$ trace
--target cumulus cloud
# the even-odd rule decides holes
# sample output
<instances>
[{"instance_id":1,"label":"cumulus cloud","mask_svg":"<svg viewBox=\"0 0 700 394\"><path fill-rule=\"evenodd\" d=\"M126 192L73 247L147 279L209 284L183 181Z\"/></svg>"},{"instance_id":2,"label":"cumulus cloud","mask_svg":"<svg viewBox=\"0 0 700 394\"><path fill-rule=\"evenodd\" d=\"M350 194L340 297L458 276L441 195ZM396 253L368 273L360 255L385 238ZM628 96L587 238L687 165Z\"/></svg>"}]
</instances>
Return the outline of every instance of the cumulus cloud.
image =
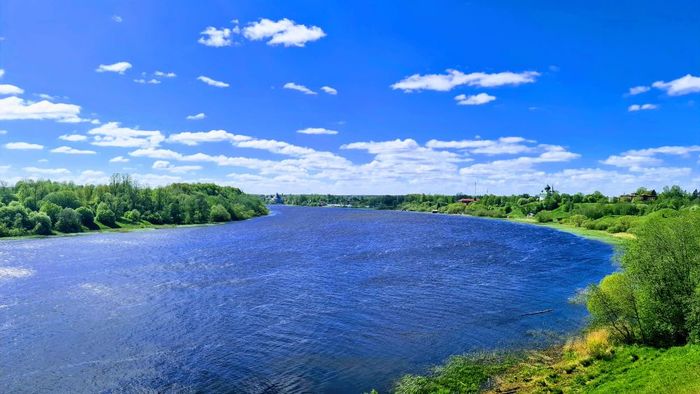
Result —
<instances>
[{"instance_id":1,"label":"cumulus cloud","mask_svg":"<svg viewBox=\"0 0 700 394\"><path fill-rule=\"evenodd\" d=\"M28 167L24 167L23 170L28 173L44 175L66 175L71 173L71 171L65 168L48 168Z\"/></svg>"},{"instance_id":2,"label":"cumulus cloud","mask_svg":"<svg viewBox=\"0 0 700 394\"><path fill-rule=\"evenodd\" d=\"M329 86L323 86L322 85L321 90L328 94L333 95L337 95L338 91L336 89Z\"/></svg>"},{"instance_id":3,"label":"cumulus cloud","mask_svg":"<svg viewBox=\"0 0 700 394\"><path fill-rule=\"evenodd\" d=\"M526 139L522 137L502 137L494 140L486 139L458 140L446 141L433 139L425 143L427 147L438 149L457 149L465 151L471 154L498 155L509 154L518 154L533 151L537 147L530 145L536 142L536 141Z\"/></svg>"},{"instance_id":4,"label":"cumulus cloud","mask_svg":"<svg viewBox=\"0 0 700 394\"><path fill-rule=\"evenodd\" d=\"M284 84L283 88L286 89L295 90L303 93L309 95L316 95L317 93L306 87L307 86L297 84L293 82L288 82Z\"/></svg>"},{"instance_id":5,"label":"cumulus cloud","mask_svg":"<svg viewBox=\"0 0 700 394\"><path fill-rule=\"evenodd\" d=\"M234 143L235 142L250 140L252 137L230 133L225 130L211 130L206 132L183 132L169 135L167 142L178 143L191 146L197 145L201 143L212 142L220 142L225 141Z\"/></svg>"},{"instance_id":6,"label":"cumulus cloud","mask_svg":"<svg viewBox=\"0 0 700 394\"><path fill-rule=\"evenodd\" d=\"M154 74L156 77L165 78L175 78L176 76L177 75L173 72L167 72L159 71L155 71Z\"/></svg>"},{"instance_id":7,"label":"cumulus cloud","mask_svg":"<svg viewBox=\"0 0 700 394\"><path fill-rule=\"evenodd\" d=\"M43 145L31 143L23 142L9 142L11 143L7 143L3 146L7 149L14 150L41 150L45 147Z\"/></svg>"},{"instance_id":8,"label":"cumulus cloud","mask_svg":"<svg viewBox=\"0 0 700 394\"><path fill-rule=\"evenodd\" d=\"M161 132L157 130L152 131L136 129L125 127L121 127L118 122L110 122L87 131L93 138L92 144L98 146L125 147L131 148L152 147L158 146L165 138Z\"/></svg>"},{"instance_id":9,"label":"cumulus cloud","mask_svg":"<svg viewBox=\"0 0 700 394\"><path fill-rule=\"evenodd\" d=\"M46 119L67 122L79 122L84 120L79 117L80 111L80 106L71 104L55 103L45 100L37 102L33 102L16 97L8 97L0 100L0 120L44 120Z\"/></svg>"},{"instance_id":10,"label":"cumulus cloud","mask_svg":"<svg viewBox=\"0 0 700 394\"><path fill-rule=\"evenodd\" d=\"M634 104L629 106L628 109L629 112L635 112L645 110L651 110L656 109L659 107L658 106L654 104L650 104L646 103L648 104L644 104L638 105L640 104Z\"/></svg>"},{"instance_id":11,"label":"cumulus cloud","mask_svg":"<svg viewBox=\"0 0 700 394\"><path fill-rule=\"evenodd\" d=\"M651 89L649 86L645 86L641 85L643 86L636 86L629 89L629 95L636 95L641 94L647 92Z\"/></svg>"},{"instance_id":12,"label":"cumulus cloud","mask_svg":"<svg viewBox=\"0 0 700 394\"><path fill-rule=\"evenodd\" d=\"M119 23L123 22L123 18L121 16L117 15L113 15L111 18L114 22Z\"/></svg>"},{"instance_id":13,"label":"cumulus cloud","mask_svg":"<svg viewBox=\"0 0 700 394\"><path fill-rule=\"evenodd\" d=\"M159 160L153 163L152 168L154 169L166 171L173 173L185 173L200 170L204 167L197 165L188 165L180 166L172 165L169 161Z\"/></svg>"},{"instance_id":14,"label":"cumulus cloud","mask_svg":"<svg viewBox=\"0 0 700 394\"><path fill-rule=\"evenodd\" d=\"M132 67L131 63L125 61L121 61L113 64L101 64L97 67L96 72L112 72L120 74L123 74Z\"/></svg>"},{"instance_id":15,"label":"cumulus cloud","mask_svg":"<svg viewBox=\"0 0 700 394\"><path fill-rule=\"evenodd\" d=\"M20 95L24 93L24 90L14 85L8 84L0 84L0 95Z\"/></svg>"},{"instance_id":16,"label":"cumulus cloud","mask_svg":"<svg viewBox=\"0 0 700 394\"><path fill-rule=\"evenodd\" d=\"M601 161L601 163L617 167L626 168L637 171L643 168L653 167L663 165L663 160L657 155L687 156L693 153L700 152L700 145L691 145L689 146L664 146L652 148L625 151L618 155L611 155L606 159Z\"/></svg>"},{"instance_id":17,"label":"cumulus cloud","mask_svg":"<svg viewBox=\"0 0 700 394\"><path fill-rule=\"evenodd\" d=\"M206 118L206 114L204 113L197 113L199 114L190 115L186 116L186 120L201 120Z\"/></svg>"},{"instance_id":18,"label":"cumulus cloud","mask_svg":"<svg viewBox=\"0 0 700 394\"><path fill-rule=\"evenodd\" d=\"M228 28L222 28L218 29L214 27L210 26L200 33L201 36L198 40L199 43L206 46L215 47L223 47L232 45L233 42L231 38L232 30Z\"/></svg>"},{"instance_id":19,"label":"cumulus cloud","mask_svg":"<svg viewBox=\"0 0 700 394\"><path fill-rule=\"evenodd\" d=\"M5 70L4 69L0 69L0 78L3 78L5 73Z\"/></svg>"},{"instance_id":20,"label":"cumulus cloud","mask_svg":"<svg viewBox=\"0 0 700 394\"><path fill-rule=\"evenodd\" d=\"M459 86L489 87L514 86L535 82L540 73L533 71L526 71L518 73L510 72L489 73L477 72L466 74L456 70L448 69L445 74L429 74L425 75L415 74L407 77L402 80L391 85L391 89L409 92L424 90L443 91L448 91Z\"/></svg>"},{"instance_id":21,"label":"cumulus cloud","mask_svg":"<svg viewBox=\"0 0 700 394\"><path fill-rule=\"evenodd\" d=\"M213 86L219 88L226 88L230 86L227 82L218 81L206 76L198 76L197 79L198 80L208 85Z\"/></svg>"},{"instance_id":22,"label":"cumulus cloud","mask_svg":"<svg viewBox=\"0 0 700 394\"><path fill-rule=\"evenodd\" d=\"M668 82L662 81L657 81L652 84L653 87L663 90L670 96L677 96L700 92L700 77L698 77L688 74L687 75Z\"/></svg>"},{"instance_id":23,"label":"cumulus cloud","mask_svg":"<svg viewBox=\"0 0 700 394\"><path fill-rule=\"evenodd\" d=\"M129 159L122 156L116 156L109 160L110 163L126 163L130 161Z\"/></svg>"},{"instance_id":24,"label":"cumulus cloud","mask_svg":"<svg viewBox=\"0 0 700 394\"><path fill-rule=\"evenodd\" d=\"M62 135L58 137L60 139L65 141L74 142L78 142L87 140L88 137L84 135L76 134L70 134L68 135Z\"/></svg>"},{"instance_id":25,"label":"cumulus cloud","mask_svg":"<svg viewBox=\"0 0 700 394\"><path fill-rule=\"evenodd\" d=\"M338 134L338 131L322 128L307 128L305 129L297 130L297 133L303 134L316 135L334 135Z\"/></svg>"},{"instance_id":26,"label":"cumulus cloud","mask_svg":"<svg viewBox=\"0 0 700 394\"><path fill-rule=\"evenodd\" d=\"M480 93L475 95L469 95L461 94L455 97L458 105L482 105L496 100L496 97L485 93Z\"/></svg>"},{"instance_id":27,"label":"cumulus cloud","mask_svg":"<svg viewBox=\"0 0 700 394\"><path fill-rule=\"evenodd\" d=\"M132 80L136 83L143 84L160 84L161 82L161 81L154 78L150 79L139 78L141 79L136 79Z\"/></svg>"},{"instance_id":28,"label":"cumulus cloud","mask_svg":"<svg viewBox=\"0 0 700 394\"><path fill-rule=\"evenodd\" d=\"M96 154L96 152L91 150L81 150L66 146L62 146L53 149L49 152L54 153L58 153L76 155L89 155Z\"/></svg>"},{"instance_id":29,"label":"cumulus cloud","mask_svg":"<svg viewBox=\"0 0 700 394\"><path fill-rule=\"evenodd\" d=\"M282 45L286 47L294 46L297 47L304 47L307 42L313 42L327 35L319 26L312 26L308 27L302 24L298 24L291 20L286 18L275 21L264 18L256 22L249 23L243 30L244 37L250 40L259 40L268 39L267 45Z\"/></svg>"}]
</instances>

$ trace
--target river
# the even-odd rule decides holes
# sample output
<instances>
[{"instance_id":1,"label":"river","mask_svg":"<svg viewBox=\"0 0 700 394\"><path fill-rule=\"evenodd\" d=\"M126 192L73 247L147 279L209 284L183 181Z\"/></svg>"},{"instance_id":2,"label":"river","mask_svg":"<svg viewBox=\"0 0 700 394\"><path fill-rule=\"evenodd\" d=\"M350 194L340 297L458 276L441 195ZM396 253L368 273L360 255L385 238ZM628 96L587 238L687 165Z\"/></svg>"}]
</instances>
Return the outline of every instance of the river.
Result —
<instances>
[{"instance_id":1,"label":"river","mask_svg":"<svg viewBox=\"0 0 700 394\"><path fill-rule=\"evenodd\" d=\"M613 271L611 246L550 229L495 220L407 212L273 206L271 216L223 225L33 239L0 241L0 386L3 392L124 392L359 393L375 388L386 390L396 378L407 372L420 373L452 354L485 349L531 346L545 342L551 333L570 333L583 325L586 309L568 302L577 291Z\"/></svg>"}]
</instances>

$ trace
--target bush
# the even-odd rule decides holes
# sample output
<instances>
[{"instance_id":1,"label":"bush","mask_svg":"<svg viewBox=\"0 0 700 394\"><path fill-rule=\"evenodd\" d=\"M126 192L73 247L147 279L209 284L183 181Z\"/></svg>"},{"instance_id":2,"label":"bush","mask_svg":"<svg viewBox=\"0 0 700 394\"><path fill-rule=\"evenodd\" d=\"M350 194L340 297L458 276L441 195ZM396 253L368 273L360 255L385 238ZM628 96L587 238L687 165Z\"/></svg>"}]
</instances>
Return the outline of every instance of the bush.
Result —
<instances>
[{"instance_id":1,"label":"bush","mask_svg":"<svg viewBox=\"0 0 700 394\"><path fill-rule=\"evenodd\" d=\"M141 220L141 213L137 209L133 209L133 210L126 212L124 216L127 221L134 223L139 223Z\"/></svg>"},{"instance_id":2,"label":"bush","mask_svg":"<svg viewBox=\"0 0 700 394\"><path fill-rule=\"evenodd\" d=\"M80 218L80 223L85 226L89 228L93 228L95 226L94 219L95 219L94 214L92 210L86 207L80 207L75 211L79 214Z\"/></svg>"},{"instance_id":3,"label":"bush","mask_svg":"<svg viewBox=\"0 0 700 394\"><path fill-rule=\"evenodd\" d=\"M231 220L231 216L229 212L220 204L216 204L211 208L210 213L210 220L213 222L226 222Z\"/></svg>"},{"instance_id":4,"label":"bush","mask_svg":"<svg viewBox=\"0 0 700 394\"><path fill-rule=\"evenodd\" d=\"M583 215L577 214L570 216L568 220L568 222L577 227L581 227L587 219L587 217Z\"/></svg>"},{"instance_id":5,"label":"bush","mask_svg":"<svg viewBox=\"0 0 700 394\"><path fill-rule=\"evenodd\" d=\"M116 225L116 217L114 213L107 204L103 202L98 205L96 213L96 219L101 223L107 226L112 227Z\"/></svg>"},{"instance_id":6,"label":"bush","mask_svg":"<svg viewBox=\"0 0 700 394\"><path fill-rule=\"evenodd\" d=\"M56 224L56 229L61 232L68 233L81 232L80 215L74 210L70 208L64 208L58 216L58 220Z\"/></svg>"},{"instance_id":7,"label":"bush","mask_svg":"<svg viewBox=\"0 0 700 394\"><path fill-rule=\"evenodd\" d=\"M44 202L40 208L40 212L42 212L48 215L51 219L52 223L56 223L58 221L58 217L62 209L59 205L49 202Z\"/></svg>"},{"instance_id":8,"label":"bush","mask_svg":"<svg viewBox=\"0 0 700 394\"><path fill-rule=\"evenodd\" d=\"M33 233L39 235L50 235L52 232L52 223L50 217L44 213L38 212L33 212L30 216L31 221L35 224L32 230Z\"/></svg>"},{"instance_id":9,"label":"bush","mask_svg":"<svg viewBox=\"0 0 700 394\"><path fill-rule=\"evenodd\" d=\"M74 192L67 190L62 191L58 191L50 193L44 197L44 201L48 202L53 203L63 208L70 208L74 209L78 208L81 204L77 196Z\"/></svg>"},{"instance_id":10,"label":"bush","mask_svg":"<svg viewBox=\"0 0 700 394\"><path fill-rule=\"evenodd\" d=\"M592 286L589 292L587 306L595 324L609 327L612 334L622 341L641 343L656 346L669 346L686 344L690 341L700 343L700 214L689 212L680 216L647 221L636 230L637 239L630 242L621 260L623 271L605 277L599 286Z\"/></svg>"},{"instance_id":11,"label":"bush","mask_svg":"<svg viewBox=\"0 0 700 394\"><path fill-rule=\"evenodd\" d=\"M551 222L554 220L553 214L551 212L547 211L540 211L535 215L535 219L540 223L544 223Z\"/></svg>"}]
</instances>

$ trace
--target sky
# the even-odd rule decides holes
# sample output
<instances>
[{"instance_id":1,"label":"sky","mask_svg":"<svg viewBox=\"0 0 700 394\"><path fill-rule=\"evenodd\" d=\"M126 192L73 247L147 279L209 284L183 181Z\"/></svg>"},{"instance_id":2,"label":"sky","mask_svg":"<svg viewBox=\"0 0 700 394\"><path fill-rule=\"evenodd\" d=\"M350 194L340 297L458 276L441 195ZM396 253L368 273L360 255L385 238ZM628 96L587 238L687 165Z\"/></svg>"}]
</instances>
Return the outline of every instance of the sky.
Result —
<instances>
[{"instance_id":1,"label":"sky","mask_svg":"<svg viewBox=\"0 0 700 394\"><path fill-rule=\"evenodd\" d=\"M548 183L564 193L601 191L610 195L676 184L690 190L700 187L700 5L697 1L434 1L430 2L376 1L182 1L73 1L3 0L0 4L0 179L9 183L28 178L104 184L112 173L129 173L142 184L154 186L177 182L214 182L254 193L401 194L409 193L537 193Z\"/></svg>"}]
</instances>

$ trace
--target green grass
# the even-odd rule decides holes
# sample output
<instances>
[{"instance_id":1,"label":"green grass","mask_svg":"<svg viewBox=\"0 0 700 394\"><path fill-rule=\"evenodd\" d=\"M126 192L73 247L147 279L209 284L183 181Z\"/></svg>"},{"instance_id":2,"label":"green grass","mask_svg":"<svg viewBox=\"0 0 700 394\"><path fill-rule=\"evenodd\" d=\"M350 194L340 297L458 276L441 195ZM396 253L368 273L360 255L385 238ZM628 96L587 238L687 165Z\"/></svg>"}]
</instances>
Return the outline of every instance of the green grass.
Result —
<instances>
[{"instance_id":1,"label":"green grass","mask_svg":"<svg viewBox=\"0 0 700 394\"><path fill-rule=\"evenodd\" d=\"M634 235L625 232L623 233L610 233L606 231L589 229L568 224L551 222L547 223L540 223L535 220L527 218L512 218L507 220L552 228L558 230L567 232L587 238L601 241L616 246L623 246L627 240L634 238Z\"/></svg>"},{"instance_id":2,"label":"green grass","mask_svg":"<svg viewBox=\"0 0 700 394\"><path fill-rule=\"evenodd\" d=\"M418 375L406 375L395 385L395 392L401 394L446 393L479 393L490 377L504 372L515 364L516 358L509 356L501 356L494 354L482 354L480 355L473 355L455 356L451 358L443 365L434 368L430 374L422 376Z\"/></svg>"},{"instance_id":3,"label":"green grass","mask_svg":"<svg viewBox=\"0 0 700 394\"><path fill-rule=\"evenodd\" d=\"M597 358L567 355L560 347L544 352L533 352L519 357L488 355L453 357L443 365L435 368L425 375L406 375L397 382L393 392L400 394L447 393L645 393L653 394L662 393L674 394L700 393L700 344L666 349L659 349L637 346L615 346L605 356Z\"/></svg>"}]
</instances>

